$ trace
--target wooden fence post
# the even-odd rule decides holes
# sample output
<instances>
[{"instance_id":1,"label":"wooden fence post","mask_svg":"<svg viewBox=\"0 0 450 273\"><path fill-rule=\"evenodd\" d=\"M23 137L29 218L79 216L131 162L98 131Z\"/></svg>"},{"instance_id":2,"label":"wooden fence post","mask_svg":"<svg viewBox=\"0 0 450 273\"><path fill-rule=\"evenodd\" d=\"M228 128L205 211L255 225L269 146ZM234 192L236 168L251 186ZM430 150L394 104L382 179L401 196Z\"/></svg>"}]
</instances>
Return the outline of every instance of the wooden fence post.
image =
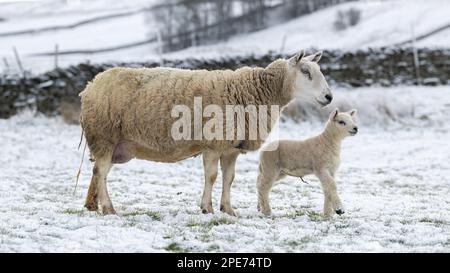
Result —
<instances>
[{"instance_id":1,"label":"wooden fence post","mask_svg":"<svg viewBox=\"0 0 450 273\"><path fill-rule=\"evenodd\" d=\"M412 43L413 57L414 64L416 77L417 85L421 85L421 84L420 66L418 52L416 46L416 39L414 29L414 27L411 23L411 28L412 40L411 38Z\"/></svg>"},{"instance_id":2,"label":"wooden fence post","mask_svg":"<svg viewBox=\"0 0 450 273\"><path fill-rule=\"evenodd\" d=\"M19 55L16 47L14 46L13 45L13 50L17 64L21 73L25 79L25 72Z\"/></svg>"},{"instance_id":3,"label":"wooden fence post","mask_svg":"<svg viewBox=\"0 0 450 273\"><path fill-rule=\"evenodd\" d=\"M54 59L54 64L56 70L58 67L58 61L59 45L57 44L55 44L55 48Z\"/></svg>"}]
</instances>

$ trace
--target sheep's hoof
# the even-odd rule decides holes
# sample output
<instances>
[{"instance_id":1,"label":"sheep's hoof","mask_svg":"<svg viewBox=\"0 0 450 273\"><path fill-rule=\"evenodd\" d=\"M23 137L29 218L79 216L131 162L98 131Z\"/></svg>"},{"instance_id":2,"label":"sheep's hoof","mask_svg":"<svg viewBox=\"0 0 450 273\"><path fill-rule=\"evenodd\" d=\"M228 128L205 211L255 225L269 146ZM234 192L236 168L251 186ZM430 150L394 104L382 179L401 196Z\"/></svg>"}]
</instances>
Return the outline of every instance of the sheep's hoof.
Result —
<instances>
[{"instance_id":1,"label":"sheep's hoof","mask_svg":"<svg viewBox=\"0 0 450 273\"><path fill-rule=\"evenodd\" d=\"M102 207L102 211L103 215L107 215L116 214L116 212L114 208L112 207Z\"/></svg>"},{"instance_id":2,"label":"sheep's hoof","mask_svg":"<svg viewBox=\"0 0 450 273\"><path fill-rule=\"evenodd\" d=\"M89 211L98 211L98 204L95 202L91 202L89 203L85 203L84 207Z\"/></svg>"},{"instance_id":3,"label":"sheep's hoof","mask_svg":"<svg viewBox=\"0 0 450 273\"><path fill-rule=\"evenodd\" d=\"M341 215L345 213L345 211L341 209L337 209L336 211L335 209L336 214Z\"/></svg>"},{"instance_id":4,"label":"sheep's hoof","mask_svg":"<svg viewBox=\"0 0 450 273\"><path fill-rule=\"evenodd\" d=\"M231 207L221 206L220 211L221 211L235 217L237 216L233 209Z\"/></svg>"},{"instance_id":5,"label":"sheep's hoof","mask_svg":"<svg viewBox=\"0 0 450 273\"><path fill-rule=\"evenodd\" d=\"M270 216L271 214L271 210L270 206L268 209L267 207L262 205L259 203L258 202L257 208L258 212L260 212L266 216Z\"/></svg>"}]
</instances>

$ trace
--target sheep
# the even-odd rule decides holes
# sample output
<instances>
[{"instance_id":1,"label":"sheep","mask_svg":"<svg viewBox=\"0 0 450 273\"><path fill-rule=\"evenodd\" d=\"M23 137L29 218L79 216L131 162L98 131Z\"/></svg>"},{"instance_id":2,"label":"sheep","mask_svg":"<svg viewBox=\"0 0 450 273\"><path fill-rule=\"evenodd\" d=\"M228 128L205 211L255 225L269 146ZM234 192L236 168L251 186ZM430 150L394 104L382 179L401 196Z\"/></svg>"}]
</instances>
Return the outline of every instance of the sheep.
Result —
<instances>
[{"instance_id":1,"label":"sheep","mask_svg":"<svg viewBox=\"0 0 450 273\"><path fill-rule=\"evenodd\" d=\"M205 182L201 206L202 213L213 213L211 197L213 185L216 179L219 160L223 176L221 204L220 209L227 214L235 215L230 200L230 188L234 179L236 159L240 153L257 150L264 140L236 140L174 139L171 133L175 122L172 111L177 105L184 105L193 110L195 98L201 97L203 105L216 105L223 109L228 105L277 105L284 107L295 98L311 101L321 106L327 106L332 101L332 94L318 64L323 52L306 56L303 50L288 59L277 59L265 68L257 68L244 67L234 71L228 70L207 71L203 70L188 70L169 68L127 68L119 67L110 69L97 75L80 94L81 100L81 110L80 121L94 165L93 172L84 207L91 211L97 211L100 202L103 214L116 214L106 188L106 177L113 164L123 164L134 158L160 162L172 163L202 154ZM203 118L201 126L209 120Z\"/></svg>"},{"instance_id":2,"label":"sheep","mask_svg":"<svg viewBox=\"0 0 450 273\"><path fill-rule=\"evenodd\" d=\"M303 141L280 140L272 142L267 145L272 147L272 149L263 149L260 154L259 170L257 181L258 210L267 216L271 214L271 208L269 202L269 193L275 181L277 181L287 176L299 177L303 180L304 176L314 174L320 180L324 194L324 215L329 218L334 212L340 215L344 213L343 207L337 192L335 180L335 174L340 164L340 157L341 141L348 136L353 136L359 131L353 119L357 111L354 109L348 112L340 112L337 108L331 114L323 132L319 135Z\"/></svg>"}]
</instances>

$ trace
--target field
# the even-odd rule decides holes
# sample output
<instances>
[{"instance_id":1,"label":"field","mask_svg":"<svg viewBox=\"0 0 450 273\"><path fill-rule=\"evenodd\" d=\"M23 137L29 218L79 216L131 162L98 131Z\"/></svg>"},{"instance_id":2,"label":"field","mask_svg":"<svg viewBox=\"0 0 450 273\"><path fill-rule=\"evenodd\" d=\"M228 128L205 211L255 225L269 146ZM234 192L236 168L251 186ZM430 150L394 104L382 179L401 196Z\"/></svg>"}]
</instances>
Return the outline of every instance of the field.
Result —
<instances>
[{"instance_id":1,"label":"field","mask_svg":"<svg viewBox=\"0 0 450 273\"><path fill-rule=\"evenodd\" d=\"M308 185L295 178L286 178L272 190L273 217L267 218L256 211L255 179L257 174L257 153L243 155L238 160L236 178L232 188L232 203L239 217L233 217L220 213L218 209L221 181L220 175L214 189L213 202L216 214L203 216L199 208L203 184L201 161L200 157L173 164L161 164L136 160L124 165L115 166L109 176L109 191L118 215L105 216L83 209L83 203L90 177L91 165L86 156L79 185L74 194L75 177L82 153L76 149L80 136L80 126L66 124L59 118L49 118L26 112L7 120L0 120L0 252L155 252L200 251L249 252L253 251L276 252L422 252L450 252L450 163L450 129L448 119L450 115L450 94L447 87L394 87L390 88L369 88L335 91L336 101L342 103L344 97L360 111L360 134L344 140L341 169L338 173L338 189L347 212L330 220L323 219L321 212L323 197L318 179L307 176ZM316 121L297 123L286 120L274 134L281 138L304 139L320 132L324 122Z\"/></svg>"}]
</instances>

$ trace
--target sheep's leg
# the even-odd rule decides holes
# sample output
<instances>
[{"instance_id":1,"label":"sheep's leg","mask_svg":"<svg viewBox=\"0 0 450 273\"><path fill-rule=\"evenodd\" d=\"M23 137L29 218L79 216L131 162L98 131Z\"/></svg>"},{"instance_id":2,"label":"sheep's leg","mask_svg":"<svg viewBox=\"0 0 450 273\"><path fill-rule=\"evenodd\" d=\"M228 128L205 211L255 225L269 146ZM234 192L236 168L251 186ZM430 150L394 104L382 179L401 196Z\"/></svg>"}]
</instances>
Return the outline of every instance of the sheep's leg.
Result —
<instances>
[{"instance_id":1,"label":"sheep's leg","mask_svg":"<svg viewBox=\"0 0 450 273\"><path fill-rule=\"evenodd\" d=\"M97 195L98 197L97 188L97 184L98 186L97 180L96 171L94 166L94 172L92 176L84 206L90 211L97 211L98 209L98 202Z\"/></svg>"},{"instance_id":2,"label":"sheep's leg","mask_svg":"<svg viewBox=\"0 0 450 273\"><path fill-rule=\"evenodd\" d=\"M204 168L205 184L201 204L202 213L213 213L212 200L212 192L213 186L217 177L218 167L218 162L220 158L220 154L212 151L205 151L203 154L203 162Z\"/></svg>"},{"instance_id":3,"label":"sheep's leg","mask_svg":"<svg viewBox=\"0 0 450 273\"><path fill-rule=\"evenodd\" d=\"M221 156L220 161L222 173L223 184L222 185L222 192L220 209L221 211L233 216L237 216L232 208L230 198L230 194L231 186L235 176L235 166L236 160L240 152L233 152L229 154L225 154Z\"/></svg>"},{"instance_id":4,"label":"sheep's leg","mask_svg":"<svg viewBox=\"0 0 450 273\"><path fill-rule=\"evenodd\" d=\"M333 213L333 211L339 215L344 213L343 207L340 199L337 193L337 189L335 181L332 175L327 171L322 171L318 173L317 172L317 176L321 182L325 198L324 203L324 215L329 218Z\"/></svg>"},{"instance_id":5,"label":"sheep's leg","mask_svg":"<svg viewBox=\"0 0 450 273\"><path fill-rule=\"evenodd\" d=\"M97 159L94 168L94 174L97 178L97 189L99 201L101 205L102 209L102 213L105 215L110 214L114 214L116 213L114 209L107 190L106 181L108 172L111 168L112 164L110 160L102 160Z\"/></svg>"}]
</instances>

